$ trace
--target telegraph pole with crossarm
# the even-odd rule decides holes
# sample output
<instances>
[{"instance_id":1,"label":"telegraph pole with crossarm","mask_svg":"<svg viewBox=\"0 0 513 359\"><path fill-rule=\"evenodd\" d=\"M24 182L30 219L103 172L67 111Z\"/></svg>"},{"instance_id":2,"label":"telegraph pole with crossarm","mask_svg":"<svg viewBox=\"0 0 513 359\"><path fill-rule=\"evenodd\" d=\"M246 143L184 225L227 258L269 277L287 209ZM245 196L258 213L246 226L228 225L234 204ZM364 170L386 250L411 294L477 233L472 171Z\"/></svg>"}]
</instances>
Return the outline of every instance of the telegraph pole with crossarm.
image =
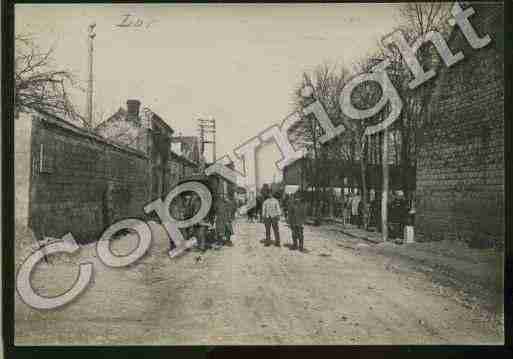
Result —
<instances>
[{"instance_id":1,"label":"telegraph pole with crossarm","mask_svg":"<svg viewBox=\"0 0 513 359\"><path fill-rule=\"evenodd\" d=\"M205 148L205 144L212 144L213 148L213 162L217 161L216 160L216 128L215 119L211 118L212 119L201 119L201 118L197 120L198 122L198 127L200 138L201 151L201 155L204 156ZM210 139L207 139L208 135L210 135Z\"/></svg>"}]
</instances>

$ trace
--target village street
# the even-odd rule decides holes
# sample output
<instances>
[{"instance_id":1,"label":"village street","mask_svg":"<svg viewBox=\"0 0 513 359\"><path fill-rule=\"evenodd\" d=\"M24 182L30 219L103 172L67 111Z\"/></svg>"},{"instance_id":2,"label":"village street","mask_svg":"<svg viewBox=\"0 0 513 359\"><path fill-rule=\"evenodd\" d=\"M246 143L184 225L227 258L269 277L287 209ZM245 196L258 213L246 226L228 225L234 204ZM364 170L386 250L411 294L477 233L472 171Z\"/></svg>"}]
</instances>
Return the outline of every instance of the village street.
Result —
<instances>
[{"instance_id":1,"label":"village street","mask_svg":"<svg viewBox=\"0 0 513 359\"><path fill-rule=\"evenodd\" d=\"M62 309L40 312L31 310L16 297L15 345L66 344L205 345L254 344L503 344L503 334L497 331L496 324L476 309L471 309L458 300L454 290L436 285L428 276L386 256L370 252L372 244L343 235L332 226L305 227L305 245L307 253L292 251L282 245L290 242L289 228L281 222L282 247L263 247L264 225L238 220L234 240L235 246L200 253L191 251L176 259L167 258L167 243L161 232L154 231L153 245L144 258L128 268L107 268L98 261L91 245L84 247L76 257L50 258L50 265L41 263L33 276L33 284L41 295L55 295L70 286L78 271L77 263L81 260L94 262L94 281L78 299ZM114 253L128 253L135 245L135 238L126 237L112 246Z\"/></svg>"}]
</instances>

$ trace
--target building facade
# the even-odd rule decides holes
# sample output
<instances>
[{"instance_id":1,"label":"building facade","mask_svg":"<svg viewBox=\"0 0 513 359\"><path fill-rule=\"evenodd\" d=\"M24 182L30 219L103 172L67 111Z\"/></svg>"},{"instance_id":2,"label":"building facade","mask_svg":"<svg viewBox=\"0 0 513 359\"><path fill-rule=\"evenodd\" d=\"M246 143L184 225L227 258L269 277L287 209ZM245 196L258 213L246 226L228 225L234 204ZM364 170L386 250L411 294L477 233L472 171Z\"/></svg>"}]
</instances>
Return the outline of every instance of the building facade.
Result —
<instances>
[{"instance_id":1,"label":"building facade","mask_svg":"<svg viewBox=\"0 0 513 359\"><path fill-rule=\"evenodd\" d=\"M195 136L174 136L171 141L172 151L180 155L193 162L198 163L200 160L200 151L199 138Z\"/></svg>"},{"instance_id":2,"label":"building facade","mask_svg":"<svg viewBox=\"0 0 513 359\"><path fill-rule=\"evenodd\" d=\"M165 196L174 185L180 180L196 171L198 167L198 149L194 147L194 137L174 137L175 131L159 116L148 108L140 109L141 103L137 100L127 100L127 110L121 108L114 114L96 128L97 133L106 138L143 152L150 158L149 176L151 185L150 200ZM174 145L177 143L181 144L178 148Z\"/></svg>"}]
</instances>

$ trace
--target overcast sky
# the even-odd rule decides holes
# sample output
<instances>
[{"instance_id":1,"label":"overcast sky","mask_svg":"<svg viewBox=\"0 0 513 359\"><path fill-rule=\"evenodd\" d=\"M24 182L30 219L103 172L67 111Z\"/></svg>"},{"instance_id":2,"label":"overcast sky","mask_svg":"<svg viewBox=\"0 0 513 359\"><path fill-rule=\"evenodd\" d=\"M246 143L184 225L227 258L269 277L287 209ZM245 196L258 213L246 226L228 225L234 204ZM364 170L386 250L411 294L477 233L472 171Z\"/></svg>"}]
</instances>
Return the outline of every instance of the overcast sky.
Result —
<instances>
[{"instance_id":1,"label":"overcast sky","mask_svg":"<svg viewBox=\"0 0 513 359\"><path fill-rule=\"evenodd\" d=\"M196 134L196 118L211 116L217 120L218 136L217 152L220 157L272 124L278 123L291 112L292 91L301 79L301 74L324 62L345 64L349 65L375 47L378 40L398 24L397 11L399 4L243 4L221 5L210 4L122 5L103 4L93 5L27 5L16 5L16 33L31 33L42 48L55 45L55 60L59 67L71 70L82 80L87 80L87 26L96 21L96 36L94 44L95 108L106 116L112 114L130 98L137 99L158 114L178 132L188 136ZM260 183L272 181L275 176L279 179L273 164L280 156L274 145L269 145L259 153ZM126 14L133 14L129 21L142 20L142 27L118 27ZM77 107L85 114L85 93L79 93L74 96Z\"/></svg>"}]
</instances>

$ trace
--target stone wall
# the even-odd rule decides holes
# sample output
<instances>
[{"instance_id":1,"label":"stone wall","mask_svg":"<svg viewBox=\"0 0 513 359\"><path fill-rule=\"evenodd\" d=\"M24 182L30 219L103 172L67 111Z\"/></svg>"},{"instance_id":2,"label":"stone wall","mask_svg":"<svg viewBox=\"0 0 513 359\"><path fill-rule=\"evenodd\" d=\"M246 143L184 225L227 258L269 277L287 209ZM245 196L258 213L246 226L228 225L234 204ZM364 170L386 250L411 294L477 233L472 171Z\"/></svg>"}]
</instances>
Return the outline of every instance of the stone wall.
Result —
<instances>
[{"instance_id":1,"label":"stone wall","mask_svg":"<svg viewBox=\"0 0 513 359\"><path fill-rule=\"evenodd\" d=\"M77 240L83 243L97 240L107 225L105 214L105 193L108 181L113 183L114 221L124 217L143 217L143 206L147 203L149 186L148 171L149 160L143 153L117 145L98 136L87 132L82 129L50 116L38 116L25 115L16 120L17 135L16 140L16 185L17 201L20 205L16 212L18 223L28 225L37 237L43 236L59 237L71 231Z\"/></svg>"},{"instance_id":2,"label":"stone wall","mask_svg":"<svg viewBox=\"0 0 513 359\"><path fill-rule=\"evenodd\" d=\"M484 48L475 51L469 46L462 33L456 28L448 42L453 52L463 51L465 58L451 68L442 67L436 80L425 122L418 132L417 199L416 233L419 240L455 239L469 241L479 240L489 244L502 244L504 233L504 54L502 49L503 9L501 4L472 4L475 14L469 19L480 36L489 35L493 41Z\"/></svg>"}]
</instances>

